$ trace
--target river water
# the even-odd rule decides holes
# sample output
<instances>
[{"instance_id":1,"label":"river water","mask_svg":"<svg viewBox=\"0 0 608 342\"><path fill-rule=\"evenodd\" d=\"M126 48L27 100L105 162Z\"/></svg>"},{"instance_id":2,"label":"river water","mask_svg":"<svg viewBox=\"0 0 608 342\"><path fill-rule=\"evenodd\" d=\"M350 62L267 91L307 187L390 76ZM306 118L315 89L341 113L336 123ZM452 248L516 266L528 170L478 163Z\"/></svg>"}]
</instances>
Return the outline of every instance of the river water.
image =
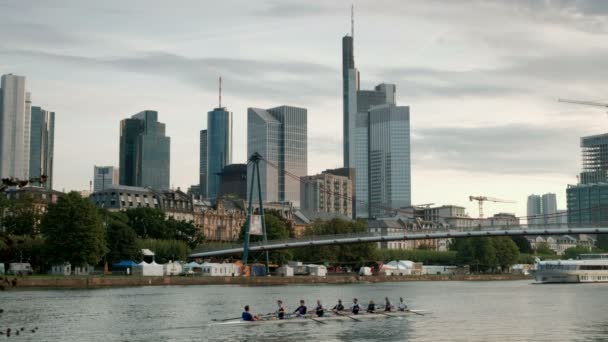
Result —
<instances>
[{"instance_id":1,"label":"river water","mask_svg":"<svg viewBox=\"0 0 608 342\"><path fill-rule=\"evenodd\" d=\"M0 293L0 308L5 310L0 316L0 330L26 328L18 337L13 333L9 340L26 341L300 341L530 341L608 341L608 284L536 285L528 281L463 282L450 281L369 284L268 286L264 287L230 286L182 286L121 288L86 290L38 290L6 291ZM338 297L349 303L354 296L365 302L371 299L381 302L385 295L395 300L402 295L412 308L430 310L425 316L413 315L402 318L390 318L359 322L351 321L340 321L323 324L316 323L256 326L213 326L211 319L239 317L244 304L250 304L255 313L273 312L276 299L281 298L286 302L288 309L295 308L299 299L305 299L310 307L318 297L327 306L333 305Z\"/></svg>"}]
</instances>

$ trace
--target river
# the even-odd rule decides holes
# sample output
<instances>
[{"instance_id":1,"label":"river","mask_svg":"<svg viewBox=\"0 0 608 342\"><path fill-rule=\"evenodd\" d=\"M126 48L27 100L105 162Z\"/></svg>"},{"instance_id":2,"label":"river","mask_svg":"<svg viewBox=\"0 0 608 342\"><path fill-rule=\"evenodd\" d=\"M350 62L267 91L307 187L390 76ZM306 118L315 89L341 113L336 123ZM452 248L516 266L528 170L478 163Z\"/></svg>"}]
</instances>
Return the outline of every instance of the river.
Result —
<instances>
[{"instance_id":1,"label":"river","mask_svg":"<svg viewBox=\"0 0 608 342\"><path fill-rule=\"evenodd\" d=\"M0 293L0 330L4 331L9 327L14 331L10 340L25 341L254 341L517 341L608 341L608 284L536 285L528 281L496 281L482 282L434 281L369 284L268 286L264 287L230 286L184 286L116 288L89 290L38 290L6 291ZM250 304L254 312L265 313L274 310L275 300L281 297L289 308L295 308L299 299L305 299L310 307L318 297L327 306L333 305L338 297L349 303L354 296L365 302L371 299L381 302L385 295L395 300L402 295L412 308L429 310L428 314L357 322L353 321L261 326L213 326L211 319L240 316L244 304ZM26 329L16 337L14 330L22 327Z\"/></svg>"}]
</instances>

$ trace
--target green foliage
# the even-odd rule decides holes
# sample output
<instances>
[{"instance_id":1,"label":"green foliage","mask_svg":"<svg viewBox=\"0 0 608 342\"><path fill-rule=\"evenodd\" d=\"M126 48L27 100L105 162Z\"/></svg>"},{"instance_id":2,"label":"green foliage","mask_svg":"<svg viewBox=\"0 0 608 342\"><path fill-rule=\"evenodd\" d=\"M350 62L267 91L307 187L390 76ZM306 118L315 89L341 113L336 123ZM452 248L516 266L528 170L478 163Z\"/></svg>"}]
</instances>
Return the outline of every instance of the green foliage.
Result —
<instances>
[{"instance_id":1,"label":"green foliage","mask_svg":"<svg viewBox=\"0 0 608 342\"><path fill-rule=\"evenodd\" d=\"M477 237L475 238L455 239L452 248L457 249L457 263L464 265L470 265L474 271L487 271L494 270L499 266L503 271L517 262L519 257L519 251L516 244L510 238L504 237L498 237L494 238L486 237Z\"/></svg>"},{"instance_id":2,"label":"green foliage","mask_svg":"<svg viewBox=\"0 0 608 342\"><path fill-rule=\"evenodd\" d=\"M172 260L186 260L189 253L189 249L187 245L184 241L172 240L144 239L137 239L136 244L138 250L145 249L151 249L155 254L155 261L158 263L166 263Z\"/></svg>"},{"instance_id":3,"label":"green foliage","mask_svg":"<svg viewBox=\"0 0 608 342\"><path fill-rule=\"evenodd\" d=\"M139 255L139 251L137 247L137 235L133 229L128 224L128 216L123 212L108 212L106 211L102 213L106 222L107 232L106 238L109 251L106 255L106 259L109 265L122 261L120 260L130 260L134 259Z\"/></svg>"},{"instance_id":4,"label":"green foliage","mask_svg":"<svg viewBox=\"0 0 608 342\"><path fill-rule=\"evenodd\" d=\"M265 223L267 231L267 240L282 240L290 238L290 231L291 231L289 222L283 218L280 214L272 210L265 210ZM280 250L278 251L273 251L269 253L269 259L276 264L282 264L292 259L292 252L289 250ZM244 242L246 221L241 228L239 239L240 242ZM254 235L250 235L250 241L252 242L264 240L262 236Z\"/></svg>"},{"instance_id":5,"label":"green foliage","mask_svg":"<svg viewBox=\"0 0 608 342\"><path fill-rule=\"evenodd\" d=\"M536 244L535 253L537 254L552 255L556 255L556 252L552 250L547 242L541 242Z\"/></svg>"},{"instance_id":6,"label":"green foliage","mask_svg":"<svg viewBox=\"0 0 608 342\"><path fill-rule=\"evenodd\" d=\"M581 246L575 246L577 247L572 247L565 250L564 252L563 259L576 259L580 254L584 254L592 252L591 251L591 249L587 247Z\"/></svg>"},{"instance_id":7,"label":"green foliage","mask_svg":"<svg viewBox=\"0 0 608 342\"><path fill-rule=\"evenodd\" d=\"M154 208L141 207L139 208L130 209L125 212L128 218L128 224L136 233L140 238L149 239L179 240L187 243L189 247L193 248L204 241L204 236L196 228L192 222L178 221L171 217L166 217L161 210Z\"/></svg>"},{"instance_id":8,"label":"green foliage","mask_svg":"<svg viewBox=\"0 0 608 342\"><path fill-rule=\"evenodd\" d=\"M32 237L28 235L22 236L3 234L0 238L0 260L7 263L14 262L29 262L34 267L39 268L46 263L45 252L45 241L41 236Z\"/></svg>"},{"instance_id":9,"label":"green foliage","mask_svg":"<svg viewBox=\"0 0 608 342\"><path fill-rule=\"evenodd\" d=\"M388 249L379 249L377 252L377 259L384 262L389 262L393 260L409 260L415 262L420 262L426 265L457 265L456 252L454 251L443 251L421 250L410 250Z\"/></svg>"},{"instance_id":10,"label":"green foliage","mask_svg":"<svg viewBox=\"0 0 608 342\"><path fill-rule=\"evenodd\" d=\"M105 230L100 216L97 210L89 200L82 198L77 192L71 192L59 198L57 202L49 205L48 210L41 223L41 231L46 240L48 256L48 260L52 263L69 262L74 266L81 266L85 264L95 265L99 262L106 251Z\"/></svg>"},{"instance_id":11,"label":"green foliage","mask_svg":"<svg viewBox=\"0 0 608 342\"><path fill-rule=\"evenodd\" d=\"M36 206L36 200L31 196L21 196L18 198L7 202L4 220L4 225L6 230L9 234L20 235L27 235L34 236L36 233L36 229L40 221L42 216Z\"/></svg>"},{"instance_id":12,"label":"green foliage","mask_svg":"<svg viewBox=\"0 0 608 342\"><path fill-rule=\"evenodd\" d=\"M322 246L296 249L294 252L295 259L307 262L324 262L330 264L353 264L357 266L362 266L372 260L376 260L377 246L375 243L361 243L359 244ZM360 220L353 222L336 218L328 221L317 220L305 230L304 235L321 235L344 234L366 232L366 222Z\"/></svg>"},{"instance_id":13,"label":"green foliage","mask_svg":"<svg viewBox=\"0 0 608 342\"><path fill-rule=\"evenodd\" d=\"M597 248L603 251L608 252L608 234L599 234L597 235L596 246Z\"/></svg>"},{"instance_id":14,"label":"green foliage","mask_svg":"<svg viewBox=\"0 0 608 342\"><path fill-rule=\"evenodd\" d=\"M513 236L511 238L518 248L520 253L523 253L530 254L534 252L531 245L529 240L524 236Z\"/></svg>"}]
</instances>

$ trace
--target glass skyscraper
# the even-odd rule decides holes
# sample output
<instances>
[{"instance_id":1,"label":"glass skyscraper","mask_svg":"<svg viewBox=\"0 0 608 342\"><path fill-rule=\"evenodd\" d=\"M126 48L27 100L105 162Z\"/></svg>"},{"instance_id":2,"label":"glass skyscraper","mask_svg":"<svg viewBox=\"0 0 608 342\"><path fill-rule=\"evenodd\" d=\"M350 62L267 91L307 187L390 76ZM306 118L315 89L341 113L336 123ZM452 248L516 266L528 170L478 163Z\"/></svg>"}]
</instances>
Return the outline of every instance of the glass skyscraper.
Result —
<instances>
[{"instance_id":1,"label":"glass skyscraper","mask_svg":"<svg viewBox=\"0 0 608 342\"><path fill-rule=\"evenodd\" d=\"M227 111L225 107L219 107L208 113L207 120L207 173L206 171L207 180L206 184L207 188L207 197L213 199L217 198L219 192L220 180L220 174L225 166L232 163L232 131L233 125L232 116L232 112Z\"/></svg>"},{"instance_id":2,"label":"glass skyscraper","mask_svg":"<svg viewBox=\"0 0 608 342\"><path fill-rule=\"evenodd\" d=\"M93 188L94 192L102 191L106 189L119 184L119 173L117 168L113 166L94 166L94 181Z\"/></svg>"},{"instance_id":3,"label":"glass skyscraper","mask_svg":"<svg viewBox=\"0 0 608 342\"><path fill-rule=\"evenodd\" d=\"M200 130L199 162L199 195L203 197L207 197L207 130Z\"/></svg>"},{"instance_id":4,"label":"glass skyscraper","mask_svg":"<svg viewBox=\"0 0 608 342\"><path fill-rule=\"evenodd\" d=\"M265 162L260 163L260 171L263 202L281 201L289 201L299 208L300 196L300 181L296 178L306 176L307 172L307 109L288 106L281 106L269 109L248 108L248 157L257 152L266 160L274 165L274 167L269 165ZM251 182L251 167L248 167L248 182Z\"/></svg>"},{"instance_id":5,"label":"glass skyscraper","mask_svg":"<svg viewBox=\"0 0 608 342\"><path fill-rule=\"evenodd\" d=\"M583 167L580 178L580 182L583 184L587 184L604 182L608 182L608 134L600 134L602 135L597 135L582 137L581 140Z\"/></svg>"},{"instance_id":6,"label":"glass skyscraper","mask_svg":"<svg viewBox=\"0 0 608 342\"><path fill-rule=\"evenodd\" d=\"M11 74L6 74L1 77L0 86L1 91L0 98L0 178L16 177L20 179L28 179L30 175L29 171L31 115L31 109L30 94L25 90L26 78L23 76L19 76Z\"/></svg>"},{"instance_id":7,"label":"glass skyscraper","mask_svg":"<svg viewBox=\"0 0 608 342\"><path fill-rule=\"evenodd\" d=\"M30 149L29 162L29 178L38 178L43 175L47 177L46 183L43 185L48 189L52 189L53 181L54 144L54 135L55 113L48 111L34 105L31 109ZM42 184L34 182L33 185L40 185Z\"/></svg>"},{"instance_id":8,"label":"glass skyscraper","mask_svg":"<svg viewBox=\"0 0 608 342\"><path fill-rule=\"evenodd\" d=\"M165 124L158 122L158 115L156 111L147 110L134 115L130 118L121 121L120 151L120 185L147 187L161 190L170 188L170 138L165 135Z\"/></svg>"}]
</instances>

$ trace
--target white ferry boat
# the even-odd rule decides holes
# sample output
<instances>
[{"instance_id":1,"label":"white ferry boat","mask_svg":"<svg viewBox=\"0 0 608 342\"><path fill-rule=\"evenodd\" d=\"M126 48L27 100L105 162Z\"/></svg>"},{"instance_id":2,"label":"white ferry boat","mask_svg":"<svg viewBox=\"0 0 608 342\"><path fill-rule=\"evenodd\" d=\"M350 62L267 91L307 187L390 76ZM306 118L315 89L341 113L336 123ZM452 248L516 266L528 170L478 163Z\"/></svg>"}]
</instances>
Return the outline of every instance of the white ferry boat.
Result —
<instances>
[{"instance_id":1,"label":"white ferry boat","mask_svg":"<svg viewBox=\"0 0 608 342\"><path fill-rule=\"evenodd\" d=\"M535 264L534 276L536 281L543 283L578 283L601 282L608 282L608 253L604 254L582 254L575 260L551 260L543 261L537 260Z\"/></svg>"}]
</instances>

